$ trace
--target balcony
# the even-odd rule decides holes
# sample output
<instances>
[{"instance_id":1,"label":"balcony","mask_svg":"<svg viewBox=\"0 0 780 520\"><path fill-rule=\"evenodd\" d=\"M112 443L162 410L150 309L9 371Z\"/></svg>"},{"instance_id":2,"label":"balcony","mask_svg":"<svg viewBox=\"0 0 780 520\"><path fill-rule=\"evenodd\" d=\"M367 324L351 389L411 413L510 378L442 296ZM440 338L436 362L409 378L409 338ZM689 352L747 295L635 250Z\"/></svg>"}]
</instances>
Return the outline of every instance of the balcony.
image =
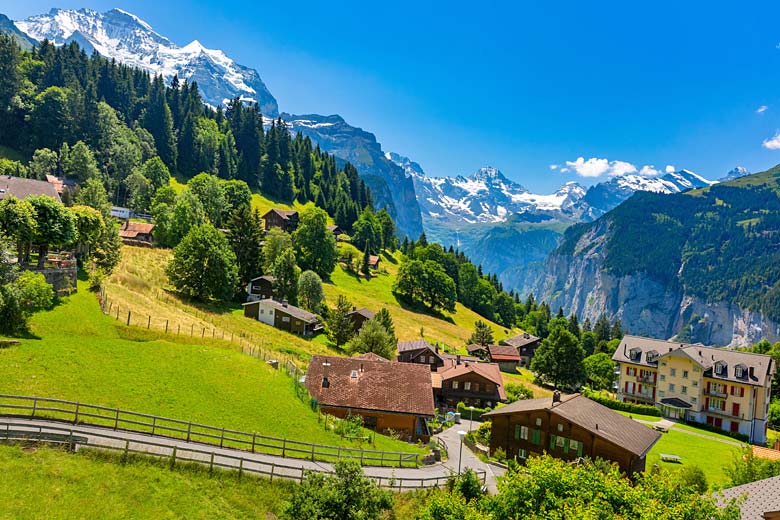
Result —
<instances>
[{"instance_id":1,"label":"balcony","mask_svg":"<svg viewBox=\"0 0 780 520\"><path fill-rule=\"evenodd\" d=\"M728 409L724 410L709 408L704 408L704 413L709 414L716 415L727 418L732 419L745 420L744 414L733 415L732 410Z\"/></svg>"},{"instance_id":2,"label":"balcony","mask_svg":"<svg viewBox=\"0 0 780 520\"><path fill-rule=\"evenodd\" d=\"M713 388L709 388L711 389L705 389L704 394L709 396L713 396L717 397L726 398L728 397L728 395L725 391L717 390Z\"/></svg>"},{"instance_id":3,"label":"balcony","mask_svg":"<svg viewBox=\"0 0 780 520\"><path fill-rule=\"evenodd\" d=\"M643 399L653 402L654 398L652 392L640 392L635 390L631 390L627 391L624 390L622 393L627 396Z\"/></svg>"},{"instance_id":4,"label":"balcony","mask_svg":"<svg viewBox=\"0 0 780 520\"><path fill-rule=\"evenodd\" d=\"M655 379L654 374L644 374L646 375L636 377L638 378L636 379L640 382L647 384L655 385L656 384L656 380Z\"/></svg>"}]
</instances>

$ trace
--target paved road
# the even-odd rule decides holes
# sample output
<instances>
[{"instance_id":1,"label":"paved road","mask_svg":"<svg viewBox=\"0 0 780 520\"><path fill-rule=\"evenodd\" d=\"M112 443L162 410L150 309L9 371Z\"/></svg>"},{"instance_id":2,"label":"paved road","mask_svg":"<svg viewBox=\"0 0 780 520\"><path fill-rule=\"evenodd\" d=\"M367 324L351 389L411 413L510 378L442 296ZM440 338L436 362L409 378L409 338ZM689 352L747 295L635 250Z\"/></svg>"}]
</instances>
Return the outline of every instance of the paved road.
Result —
<instances>
[{"instance_id":1,"label":"paved road","mask_svg":"<svg viewBox=\"0 0 780 520\"><path fill-rule=\"evenodd\" d=\"M185 458L209 464L213 453L214 463L237 469L241 466L246 470L269 472L273 466L275 476L295 479L299 479L303 470L333 471L333 464L301 459L287 458L226 448L182 440L87 425L72 426L68 423L33 418L2 417L0 421L0 433L8 427L12 431L44 432L50 434L62 434L62 429L74 428L78 430L89 446L123 449L126 445L133 450L170 457L175 447L179 459ZM448 446L449 459L444 462L418 468L363 467L366 475L380 480L380 484L387 485L391 479L405 479L403 487L414 488L443 485L447 478L458 471L459 443L457 431L467 425L458 425L439 434ZM483 463L464 446L462 469L470 468L476 471L486 471L486 484L490 490L495 490L495 477L489 466ZM415 479L441 479L416 482ZM147 445L153 442L156 446ZM242 462L235 457L242 458Z\"/></svg>"},{"instance_id":2,"label":"paved road","mask_svg":"<svg viewBox=\"0 0 780 520\"><path fill-rule=\"evenodd\" d=\"M449 457L443 465L449 468L453 473L457 473L461 455L460 442L458 431L469 431L470 421L464 421L459 425L457 424L436 436L440 438L447 444ZM461 471L469 468L476 471L486 471L486 476L485 483L490 493L496 493L496 475L493 469L494 467L481 461L465 444L462 448L462 461L460 467ZM481 424L474 420L473 429L475 429Z\"/></svg>"}]
</instances>

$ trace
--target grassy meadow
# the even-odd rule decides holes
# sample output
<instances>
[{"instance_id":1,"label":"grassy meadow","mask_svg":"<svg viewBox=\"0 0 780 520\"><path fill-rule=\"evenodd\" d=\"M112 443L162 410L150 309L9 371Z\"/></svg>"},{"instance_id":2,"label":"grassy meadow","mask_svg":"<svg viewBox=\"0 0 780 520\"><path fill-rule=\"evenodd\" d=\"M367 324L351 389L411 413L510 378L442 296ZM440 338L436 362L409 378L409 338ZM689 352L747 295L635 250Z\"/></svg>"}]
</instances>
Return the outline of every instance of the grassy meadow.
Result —
<instances>
[{"instance_id":1,"label":"grassy meadow","mask_svg":"<svg viewBox=\"0 0 780 520\"><path fill-rule=\"evenodd\" d=\"M64 299L53 310L35 315L31 322L31 336L20 340L21 344L0 350L0 393L58 398L100 405L272 436L332 445L354 445L324 427L318 420L318 415L296 396L292 380L281 371L274 370L258 359L241 353L231 344L219 341L164 337L160 334L121 325L101 313L97 299L82 282L77 293ZM391 451L420 451L413 446L377 434L374 447L365 443L364 448Z\"/></svg>"}]
</instances>

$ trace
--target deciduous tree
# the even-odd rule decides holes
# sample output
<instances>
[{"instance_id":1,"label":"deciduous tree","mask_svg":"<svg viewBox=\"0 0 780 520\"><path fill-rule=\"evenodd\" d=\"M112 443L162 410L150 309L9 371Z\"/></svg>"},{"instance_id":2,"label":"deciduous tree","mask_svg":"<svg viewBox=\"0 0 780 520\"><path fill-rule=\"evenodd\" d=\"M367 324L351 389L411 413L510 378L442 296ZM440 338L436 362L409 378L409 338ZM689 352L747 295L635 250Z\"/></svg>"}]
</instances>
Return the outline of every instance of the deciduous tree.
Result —
<instances>
[{"instance_id":1,"label":"deciduous tree","mask_svg":"<svg viewBox=\"0 0 780 520\"><path fill-rule=\"evenodd\" d=\"M224 235L210 224L203 224L192 228L175 248L173 256L166 269L169 279L176 289L187 295L202 301L207 301L212 298L227 299L233 295L238 282L236 259Z\"/></svg>"}]
</instances>

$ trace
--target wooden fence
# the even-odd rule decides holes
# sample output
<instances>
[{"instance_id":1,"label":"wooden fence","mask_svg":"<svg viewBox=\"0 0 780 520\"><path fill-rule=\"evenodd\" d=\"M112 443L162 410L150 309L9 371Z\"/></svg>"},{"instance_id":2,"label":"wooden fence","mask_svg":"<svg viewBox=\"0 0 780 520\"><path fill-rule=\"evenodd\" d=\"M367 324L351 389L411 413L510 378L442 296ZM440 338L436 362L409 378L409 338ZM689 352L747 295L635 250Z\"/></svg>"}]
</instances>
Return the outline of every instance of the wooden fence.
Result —
<instances>
[{"instance_id":1,"label":"wooden fence","mask_svg":"<svg viewBox=\"0 0 780 520\"><path fill-rule=\"evenodd\" d=\"M215 446L291 458L307 459L313 461L357 460L363 466L418 467L424 461L421 454L382 451L317 444L250 433L113 408L57 399L0 394L0 415L36 417L65 421L75 424L87 424L111 429L158 436Z\"/></svg>"},{"instance_id":2,"label":"wooden fence","mask_svg":"<svg viewBox=\"0 0 780 520\"><path fill-rule=\"evenodd\" d=\"M272 482L275 477L302 482L306 477L307 472L333 474L333 472L319 468L308 470L298 466L262 461L241 455L191 447L186 448L145 439L127 439L115 433L89 431L75 427L39 426L34 427L0 422L0 439L8 441L28 441L64 444L73 449L79 446L110 450L121 452L125 461L129 453L137 453L163 459L169 459L172 466L179 462L191 462L209 466L210 472L215 468L237 471L240 479L243 472L268 477ZM417 478L390 476L391 477L369 476L381 487L400 491L440 486L446 483L450 475L444 476ZM476 471L477 475L484 485L486 477L486 471ZM104 441L90 443L90 438Z\"/></svg>"}]
</instances>

